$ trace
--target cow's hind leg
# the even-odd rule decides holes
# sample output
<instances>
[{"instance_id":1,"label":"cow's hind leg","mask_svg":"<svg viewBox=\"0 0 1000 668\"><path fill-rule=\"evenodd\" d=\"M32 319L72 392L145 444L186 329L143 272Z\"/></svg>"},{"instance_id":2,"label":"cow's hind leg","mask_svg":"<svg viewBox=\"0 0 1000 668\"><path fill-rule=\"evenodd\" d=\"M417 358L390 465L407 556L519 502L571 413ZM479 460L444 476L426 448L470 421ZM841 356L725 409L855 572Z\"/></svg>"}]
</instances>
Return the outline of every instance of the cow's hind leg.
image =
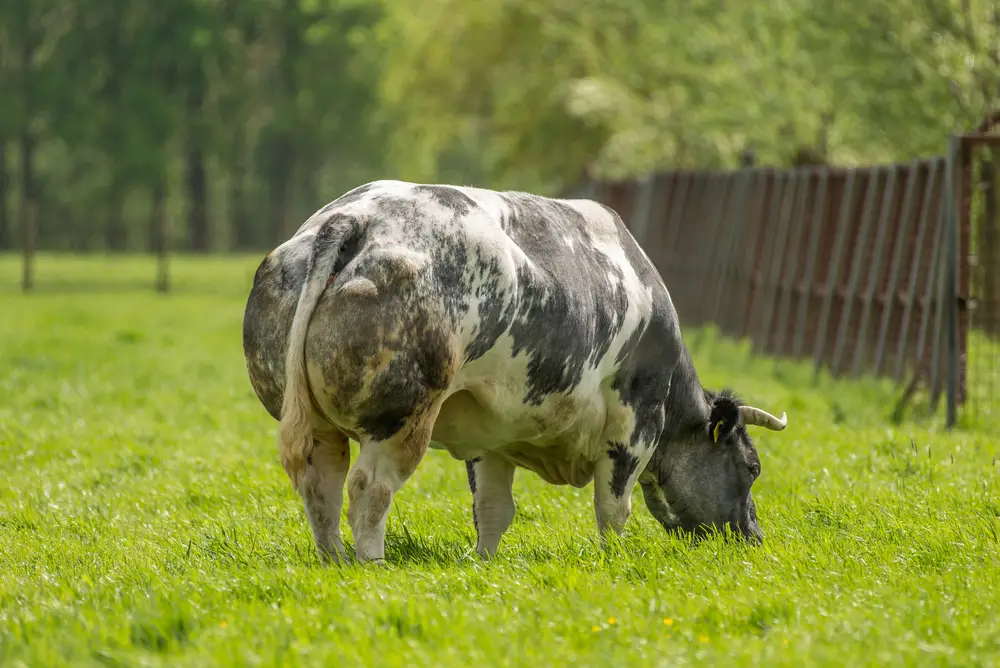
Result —
<instances>
[{"instance_id":1,"label":"cow's hind leg","mask_svg":"<svg viewBox=\"0 0 1000 668\"><path fill-rule=\"evenodd\" d=\"M355 553L359 562L383 561L386 521L394 495L412 475L428 448L434 421L441 405L435 402L427 409L410 417L403 427L384 440L362 439L360 454L348 477L348 490L349 500L348 517L355 545Z\"/></svg>"},{"instance_id":2,"label":"cow's hind leg","mask_svg":"<svg viewBox=\"0 0 1000 668\"><path fill-rule=\"evenodd\" d=\"M306 469L299 487L299 491L304 503L305 511L313 532L315 542L320 558L325 562L344 559L344 551L340 529L340 518L343 505L344 487L350 465L350 451L348 438L337 430L314 433L314 445L306 461Z\"/></svg>"},{"instance_id":3,"label":"cow's hind leg","mask_svg":"<svg viewBox=\"0 0 1000 668\"><path fill-rule=\"evenodd\" d=\"M515 504L512 491L515 467L506 460L496 455L487 455L466 462L469 484L473 497L473 518L477 533L477 542L476 551L483 559L488 559L497 553L502 536L512 521L515 514Z\"/></svg>"}]
</instances>

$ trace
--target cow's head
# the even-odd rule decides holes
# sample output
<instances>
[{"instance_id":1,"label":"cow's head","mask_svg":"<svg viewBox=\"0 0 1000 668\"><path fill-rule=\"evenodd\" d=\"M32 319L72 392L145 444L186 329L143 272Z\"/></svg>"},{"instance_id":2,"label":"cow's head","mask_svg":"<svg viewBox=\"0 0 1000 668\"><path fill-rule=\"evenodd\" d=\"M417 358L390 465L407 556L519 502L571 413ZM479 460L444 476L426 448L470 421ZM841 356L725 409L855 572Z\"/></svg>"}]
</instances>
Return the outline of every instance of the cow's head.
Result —
<instances>
[{"instance_id":1,"label":"cow's head","mask_svg":"<svg viewBox=\"0 0 1000 668\"><path fill-rule=\"evenodd\" d=\"M747 426L758 426L777 431L786 427L786 414L779 419L763 410L742 404L730 391L724 391L717 394L705 391L708 418L663 441L641 480L645 502L653 515L667 530L689 531L700 535L712 528L730 527L734 533L755 544L761 544L763 537L757 519L751 488L761 471L757 452L747 430Z\"/></svg>"}]
</instances>

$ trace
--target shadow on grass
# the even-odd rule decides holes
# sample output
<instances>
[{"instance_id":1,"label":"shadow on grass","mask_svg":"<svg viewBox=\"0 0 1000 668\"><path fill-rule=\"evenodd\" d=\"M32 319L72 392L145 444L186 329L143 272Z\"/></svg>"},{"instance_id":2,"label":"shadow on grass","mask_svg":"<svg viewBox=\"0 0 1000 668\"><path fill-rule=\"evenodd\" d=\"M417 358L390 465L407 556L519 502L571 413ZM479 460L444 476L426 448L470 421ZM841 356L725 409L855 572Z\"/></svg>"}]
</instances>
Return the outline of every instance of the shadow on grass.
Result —
<instances>
[{"instance_id":1,"label":"shadow on grass","mask_svg":"<svg viewBox=\"0 0 1000 668\"><path fill-rule=\"evenodd\" d=\"M400 565L429 565L452 566L461 561L471 547L468 541L450 535L447 539L411 533L404 524L400 529L386 532L385 555L387 562Z\"/></svg>"}]
</instances>

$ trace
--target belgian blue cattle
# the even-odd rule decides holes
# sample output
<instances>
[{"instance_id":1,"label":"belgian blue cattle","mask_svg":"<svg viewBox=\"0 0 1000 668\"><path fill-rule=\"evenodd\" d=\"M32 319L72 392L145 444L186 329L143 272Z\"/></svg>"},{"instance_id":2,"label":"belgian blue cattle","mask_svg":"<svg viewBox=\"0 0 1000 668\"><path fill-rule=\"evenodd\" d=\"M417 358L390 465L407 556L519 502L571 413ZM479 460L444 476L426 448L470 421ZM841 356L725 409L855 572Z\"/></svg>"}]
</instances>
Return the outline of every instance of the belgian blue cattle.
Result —
<instances>
[{"instance_id":1,"label":"belgian blue cattle","mask_svg":"<svg viewBox=\"0 0 1000 668\"><path fill-rule=\"evenodd\" d=\"M530 470L549 483L582 487L592 483L598 535L622 532L631 511L631 493L638 482L651 514L668 530L699 532L727 526L752 543L763 540L750 490L761 469L747 426L783 430L787 420L740 402L731 392L704 390L681 337L677 313L661 277L613 210L589 199L553 199L526 193L380 180L352 190L313 214L291 238L267 255L256 272L245 312L243 342L251 383L261 403L279 424L279 459L303 502L320 555L329 560L345 556L339 528L345 482L348 493L348 517L358 561L384 560L385 523L391 503L430 447L442 449L466 463L480 556L493 556L516 511L511 487L517 468ZM360 453L352 468L348 438L360 443Z\"/></svg>"}]
</instances>

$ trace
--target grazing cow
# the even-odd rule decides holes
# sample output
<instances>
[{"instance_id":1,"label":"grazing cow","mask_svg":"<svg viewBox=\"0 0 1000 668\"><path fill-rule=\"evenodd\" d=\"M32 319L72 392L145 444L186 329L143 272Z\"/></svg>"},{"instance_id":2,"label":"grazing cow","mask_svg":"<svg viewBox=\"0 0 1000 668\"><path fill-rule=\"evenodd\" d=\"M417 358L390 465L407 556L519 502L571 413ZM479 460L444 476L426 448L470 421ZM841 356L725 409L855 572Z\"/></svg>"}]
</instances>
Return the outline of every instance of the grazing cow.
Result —
<instances>
[{"instance_id":1,"label":"grazing cow","mask_svg":"<svg viewBox=\"0 0 1000 668\"><path fill-rule=\"evenodd\" d=\"M750 489L761 468L746 425L782 430L787 422L741 402L728 391L716 393L703 389L681 337L677 314L661 277L613 210L595 201L553 199L524 193L381 180L356 188L313 214L291 238L269 254L257 270L245 312L243 340L250 381L263 406L279 423L280 462L301 497L322 558L343 557L339 525L345 480L349 498L348 516L358 561L384 560L385 523L392 500L431 446L466 462L480 556L493 556L516 511L511 486L517 466L534 472L550 483L583 487L592 480L598 534L621 533L631 512L631 492L638 481L650 512L666 529L698 532L727 526L754 544L762 540ZM360 455L351 469L348 437L360 443Z\"/></svg>"}]
</instances>

